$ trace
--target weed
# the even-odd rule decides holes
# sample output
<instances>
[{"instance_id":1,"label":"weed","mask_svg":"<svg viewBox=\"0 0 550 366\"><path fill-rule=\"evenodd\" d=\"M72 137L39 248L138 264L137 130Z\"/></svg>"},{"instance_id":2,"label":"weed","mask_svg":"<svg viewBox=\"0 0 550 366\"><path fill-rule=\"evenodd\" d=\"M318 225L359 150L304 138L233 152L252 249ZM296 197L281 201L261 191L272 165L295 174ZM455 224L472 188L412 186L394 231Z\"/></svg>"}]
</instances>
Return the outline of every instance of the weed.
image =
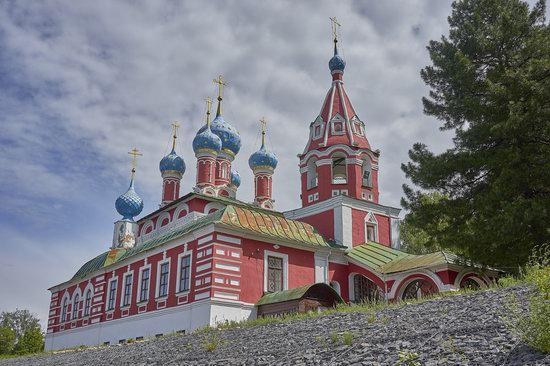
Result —
<instances>
[{"instance_id":1,"label":"weed","mask_svg":"<svg viewBox=\"0 0 550 366\"><path fill-rule=\"evenodd\" d=\"M205 341L204 345L204 349L209 352L211 352L215 350L218 347L219 343L219 337L217 333L212 333Z\"/></svg>"},{"instance_id":2,"label":"weed","mask_svg":"<svg viewBox=\"0 0 550 366\"><path fill-rule=\"evenodd\" d=\"M352 332L347 331L345 332L344 332L342 336L343 340L343 344L348 346L352 346L351 345L353 341L353 338L354 336Z\"/></svg>"},{"instance_id":3,"label":"weed","mask_svg":"<svg viewBox=\"0 0 550 366\"><path fill-rule=\"evenodd\" d=\"M421 366L421 364L418 359L419 359L419 354L408 351L400 351L399 354L399 358L396 364L396 366Z\"/></svg>"},{"instance_id":4,"label":"weed","mask_svg":"<svg viewBox=\"0 0 550 366\"><path fill-rule=\"evenodd\" d=\"M332 343L336 343L338 342L338 338L339 338L337 333L336 332L332 332L330 336Z\"/></svg>"}]
</instances>

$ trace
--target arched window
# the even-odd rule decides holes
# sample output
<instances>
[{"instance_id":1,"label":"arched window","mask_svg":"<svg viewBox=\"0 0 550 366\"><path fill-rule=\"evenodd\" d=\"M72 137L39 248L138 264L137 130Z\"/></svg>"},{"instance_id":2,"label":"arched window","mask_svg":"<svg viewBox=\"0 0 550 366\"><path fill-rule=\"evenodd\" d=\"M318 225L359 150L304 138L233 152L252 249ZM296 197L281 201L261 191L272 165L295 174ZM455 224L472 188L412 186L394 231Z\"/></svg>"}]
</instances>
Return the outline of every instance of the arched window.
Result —
<instances>
[{"instance_id":1,"label":"arched window","mask_svg":"<svg viewBox=\"0 0 550 366\"><path fill-rule=\"evenodd\" d=\"M379 302L382 298L382 292L380 288L372 281L366 277L357 273L354 277L354 293L356 302Z\"/></svg>"},{"instance_id":2,"label":"arched window","mask_svg":"<svg viewBox=\"0 0 550 366\"><path fill-rule=\"evenodd\" d=\"M75 296L73 303L72 314L72 319L77 319L78 317L79 303L80 297L78 293L76 293Z\"/></svg>"},{"instance_id":3,"label":"arched window","mask_svg":"<svg viewBox=\"0 0 550 366\"><path fill-rule=\"evenodd\" d=\"M367 157L362 159L362 186L367 187L372 187L372 164L370 158Z\"/></svg>"},{"instance_id":4,"label":"arched window","mask_svg":"<svg viewBox=\"0 0 550 366\"><path fill-rule=\"evenodd\" d=\"M311 158L308 163L307 166L307 189L309 189L317 187L318 183L318 175L316 163L317 159L315 158Z\"/></svg>"},{"instance_id":5,"label":"arched window","mask_svg":"<svg viewBox=\"0 0 550 366\"><path fill-rule=\"evenodd\" d=\"M437 288L432 282L422 279L416 279L408 284L403 292L402 296L402 300L419 299L430 295L438 292Z\"/></svg>"},{"instance_id":6,"label":"arched window","mask_svg":"<svg viewBox=\"0 0 550 366\"><path fill-rule=\"evenodd\" d=\"M91 305L92 294L92 290L90 289L89 288L86 292L85 296L84 311L84 315L85 317L90 315Z\"/></svg>"},{"instance_id":7,"label":"arched window","mask_svg":"<svg viewBox=\"0 0 550 366\"><path fill-rule=\"evenodd\" d=\"M330 281L330 285L340 296L341 294L341 289L340 284L336 281L332 281L331 283Z\"/></svg>"},{"instance_id":8,"label":"arched window","mask_svg":"<svg viewBox=\"0 0 550 366\"><path fill-rule=\"evenodd\" d=\"M479 290L481 286L480 285L475 279L471 278L467 278L466 280L463 280L460 286L463 289L475 290Z\"/></svg>"},{"instance_id":9,"label":"arched window","mask_svg":"<svg viewBox=\"0 0 550 366\"><path fill-rule=\"evenodd\" d=\"M66 296L63 301L62 307L61 322L65 322L66 321L67 313L68 303L68 299Z\"/></svg>"},{"instance_id":10,"label":"arched window","mask_svg":"<svg viewBox=\"0 0 550 366\"><path fill-rule=\"evenodd\" d=\"M341 154L334 154L332 158L332 184L343 184L347 183L347 172L346 159L345 155Z\"/></svg>"}]
</instances>

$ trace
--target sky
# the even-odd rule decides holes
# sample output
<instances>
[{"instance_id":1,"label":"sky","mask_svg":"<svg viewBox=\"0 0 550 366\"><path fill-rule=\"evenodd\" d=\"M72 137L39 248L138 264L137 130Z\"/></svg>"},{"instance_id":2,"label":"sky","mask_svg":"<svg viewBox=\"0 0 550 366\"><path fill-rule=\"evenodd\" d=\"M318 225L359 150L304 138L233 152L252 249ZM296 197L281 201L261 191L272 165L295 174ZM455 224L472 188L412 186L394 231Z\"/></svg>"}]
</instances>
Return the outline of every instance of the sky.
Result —
<instances>
[{"instance_id":1,"label":"sky","mask_svg":"<svg viewBox=\"0 0 550 366\"><path fill-rule=\"evenodd\" d=\"M355 1L144 1L0 1L0 312L25 307L47 321L50 287L69 279L83 263L110 247L114 221L119 218L114 208L115 198L126 190L130 175L130 149L136 147L144 154L138 161L136 189L145 202L144 215L158 208L162 185L157 163L170 149L171 122L178 121L180 126L177 151L186 161L187 170L183 178L181 194L189 192L195 182L195 159L191 147L192 139L205 120L205 97L216 97L216 86L211 81L220 74L227 80L223 108L224 118L239 130L244 144L233 165L243 178L237 198L249 202L253 200L253 176L246 161L260 145L259 120L264 116L268 122L268 147L278 156L279 164L274 176L273 191L276 208L282 211L299 207L298 155L307 143L309 124L317 117L331 81L328 65L333 46L329 16L336 16L341 24L341 51L347 63L344 78L346 89L360 118L366 123L367 136L374 149L380 149L380 203L399 208L405 176L400 169L413 143L421 140L437 153L450 146L452 135L438 131L440 122L423 114L421 99L428 91L418 72L430 62L425 45L448 32L447 18L451 9L449 0Z\"/></svg>"}]
</instances>

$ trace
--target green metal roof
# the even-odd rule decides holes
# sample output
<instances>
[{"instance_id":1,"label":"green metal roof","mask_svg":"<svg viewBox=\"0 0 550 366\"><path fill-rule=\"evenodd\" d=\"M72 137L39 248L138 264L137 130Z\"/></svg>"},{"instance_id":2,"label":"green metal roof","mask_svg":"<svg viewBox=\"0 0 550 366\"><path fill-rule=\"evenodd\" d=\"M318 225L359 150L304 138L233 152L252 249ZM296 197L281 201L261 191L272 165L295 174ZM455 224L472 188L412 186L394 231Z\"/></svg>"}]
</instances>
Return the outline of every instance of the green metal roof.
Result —
<instances>
[{"instance_id":1,"label":"green metal roof","mask_svg":"<svg viewBox=\"0 0 550 366\"><path fill-rule=\"evenodd\" d=\"M449 264L464 264L459 257L452 253L441 251L423 255L415 255L406 253L383 245L378 243L371 242L369 243L360 245L355 247L346 254L349 257L368 267L373 269L380 273L387 274L405 271L418 268Z\"/></svg>"},{"instance_id":2,"label":"green metal roof","mask_svg":"<svg viewBox=\"0 0 550 366\"><path fill-rule=\"evenodd\" d=\"M287 219L280 215L268 214L262 211L232 206L227 206L221 219L220 222L226 226L232 227L275 238L284 239L295 241L308 245L317 246L329 247L329 243L309 224L300 221Z\"/></svg>"},{"instance_id":3,"label":"green metal roof","mask_svg":"<svg viewBox=\"0 0 550 366\"><path fill-rule=\"evenodd\" d=\"M341 303L343 300L339 294L330 286L326 284L322 283L317 283L294 288L287 290L268 293L262 296L256 305L263 305L282 302L294 300L302 298L308 291L314 287L320 287L318 286L326 287L326 290L331 292Z\"/></svg>"},{"instance_id":4,"label":"green metal roof","mask_svg":"<svg viewBox=\"0 0 550 366\"><path fill-rule=\"evenodd\" d=\"M162 235L129 249L113 249L101 254L84 264L71 279L83 278L88 274L136 255L153 249L169 241L211 224L219 224L229 228L234 228L273 238L294 241L307 246L328 247L328 242L310 225L299 221L287 219L280 213L267 213L268 210L239 207L229 205L224 208L200 218L189 222Z\"/></svg>"},{"instance_id":5,"label":"green metal roof","mask_svg":"<svg viewBox=\"0 0 550 366\"><path fill-rule=\"evenodd\" d=\"M363 244L355 247L346 254L349 257L377 271L383 266L395 260L405 258L412 255L406 253L377 243L372 242L367 244Z\"/></svg>"}]
</instances>

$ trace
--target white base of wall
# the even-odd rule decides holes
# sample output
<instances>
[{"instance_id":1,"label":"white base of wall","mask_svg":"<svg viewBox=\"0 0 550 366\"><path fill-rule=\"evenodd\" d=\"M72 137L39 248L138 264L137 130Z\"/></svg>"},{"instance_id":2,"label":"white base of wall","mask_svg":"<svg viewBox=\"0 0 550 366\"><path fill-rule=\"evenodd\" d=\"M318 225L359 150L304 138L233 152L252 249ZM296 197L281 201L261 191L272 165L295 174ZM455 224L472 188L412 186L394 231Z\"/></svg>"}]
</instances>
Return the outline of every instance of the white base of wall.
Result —
<instances>
[{"instance_id":1,"label":"white base of wall","mask_svg":"<svg viewBox=\"0 0 550 366\"><path fill-rule=\"evenodd\" d=\"M214 326L219 323L252 319L256 318L256 310L255 305L236 301L226 301L210 299L204 299L193 303L136 315L124 318L94 324L74 329L47 334L45 338L45 351L65 349L84 345L88 346L103 345L106 341L116 345L122 340L140 337L148 338L160 334L167 334L183 330L187 333L201 327L209 325Z\"/></svg>"}]
</instances>

